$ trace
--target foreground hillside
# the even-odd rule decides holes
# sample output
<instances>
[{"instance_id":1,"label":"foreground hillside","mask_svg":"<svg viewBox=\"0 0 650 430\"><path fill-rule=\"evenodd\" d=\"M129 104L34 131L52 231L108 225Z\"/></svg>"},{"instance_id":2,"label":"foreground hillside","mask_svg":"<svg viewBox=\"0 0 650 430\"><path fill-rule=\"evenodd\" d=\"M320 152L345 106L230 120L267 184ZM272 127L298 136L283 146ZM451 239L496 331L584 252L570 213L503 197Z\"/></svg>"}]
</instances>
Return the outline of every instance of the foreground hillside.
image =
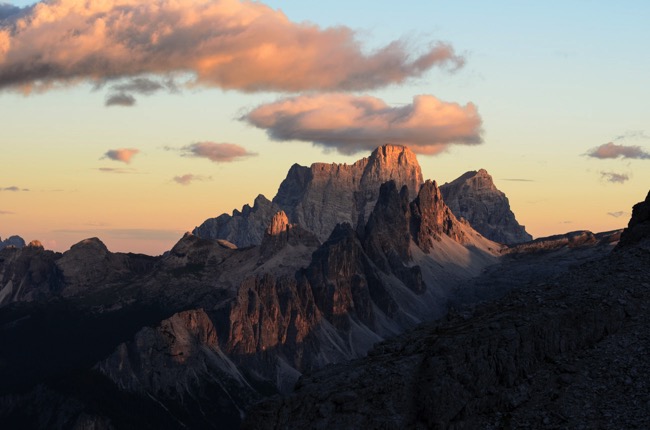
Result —
<instances>
[{"instance_id":1,"label":"foreground hillside","mask_svg":"<svg viewBox=\"0 0 650 430\"><path fill-rule=\"evenodd\" d=\"M462 429L491 428L650 428L650 383L645 376L650 372L650 260L650 193L645 202L636 206L629 228L623 234L623 244L608 256L578 266L546 283L527 283L500 300L451 312L443 321L427 325L375 346L366 358L325 368L301 379L290 396L272 398L257 406L244 425L250 429L328 428L447 428Z\"/></svg>"}]
</instances>

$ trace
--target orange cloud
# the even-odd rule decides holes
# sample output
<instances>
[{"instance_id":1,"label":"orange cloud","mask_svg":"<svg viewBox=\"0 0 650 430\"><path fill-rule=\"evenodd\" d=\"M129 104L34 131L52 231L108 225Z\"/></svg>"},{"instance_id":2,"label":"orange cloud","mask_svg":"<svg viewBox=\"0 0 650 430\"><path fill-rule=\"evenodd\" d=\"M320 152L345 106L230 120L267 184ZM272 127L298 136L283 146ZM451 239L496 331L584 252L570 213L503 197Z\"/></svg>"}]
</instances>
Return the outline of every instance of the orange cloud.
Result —
<instances>
[{"instance_id":1,"label":"orange cloud","mask_svg":"<svg viewBox=\"0 0 650 430\"><path fill-rule=\"evenodd\" d=\"M340 94L322 94L291 97L257 107L241 118L259 128L266 130L270 138L280 141L291 140L301 140L327 147L336 148L339 152L349 154L361 151L367 151L385 143L402 144L421 154L435 154L445 149L448 144L477 144L482 142L481 133L482 121L474 104L462 105L441 101L430 95L415 96L411 104L394 107L375 97Z\"/></svg>"},{"instance_id":2,"label":"orange cloud","mask_svg":"<svg viewBox=\"0 0 650 430\"><path fill-rule=\"evenodd\" d=\"M140 152L138 149L128 148L122 148L120 149L110 150L105 153L103 158L107 158L111 160L123 162L129 164L131 160L134 156Z\"/></svg>"},{"instance_id":3,"label":"orange cloud","mask_svg":"<svg viewBox=\"0 0 650 430\"><path fill-rule=\"evenodd\" d=\"M462 66L463 60L450 46L442 43L431 44L423 49L409 46L401 41L395 41L369 54L365 53L353 30L344 26L325 28L309 23L294 23L282 13L258 2L230 0L107 0L98 1L52 0L39 3L0 22L0 88L12 88L26 92L86 81L96 82L149 75L192 74L191 84L247 91L364 90L401 82L420 75L435 66L454 68Z\"/></svg>"},{"instance_id":4,"label":"orange cloud","mask_svg":"<svg viewBox=\"0 0 650 430\"><path fill-rule=\"evenodd\" d=\"M184 156L199 157L206 158L214 162L231 162L241 158L258 155L257 154L249 152L241 146L235 144L227 143L203 142L199 142L180 148Z\"/></svg>"}]
</instances>

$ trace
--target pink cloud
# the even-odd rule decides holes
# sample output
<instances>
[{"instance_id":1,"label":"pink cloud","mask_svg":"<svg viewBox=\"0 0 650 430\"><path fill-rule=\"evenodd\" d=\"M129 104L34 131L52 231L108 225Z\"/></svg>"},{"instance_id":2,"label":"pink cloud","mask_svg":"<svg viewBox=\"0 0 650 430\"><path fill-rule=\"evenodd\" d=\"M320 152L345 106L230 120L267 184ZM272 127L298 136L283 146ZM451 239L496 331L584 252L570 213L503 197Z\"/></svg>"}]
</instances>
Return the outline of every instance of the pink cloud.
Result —
<instances>
[{"instance_id":1,"label":"pink cloud","mask_svg":"<svg viewBox=\"0 0 650 430\"><path fill-rule=\"evenodd\" d=\"M402 144L421 154L435 154L443 150L450 144L478 144L482 142L481 133L482 121L474 104L461 105L442 101L430 95L415 96L411 104L394 107L375 97L343 94L319 94L287 98L257 107L241 118L259 128L266 130L269 137L277 141L300 140L331 148L336 148L339 152L348 154L361 151L367 151L385 143Z\"/></svg>"},{"instance_id":2,"label":"pink cloud","mask_svg":"<svg viewBox=\"0 0 650 430\"><path fill-rule=\"evenodd\" d=\"M210 177L206 177L202 175L188 174L184 174L186 175L176 176L172 179L177 183L181 185L186 186L190 185L192 182L197 181L202 181L211 180L211 178Z\"/></svg>"},{"instance_id":3,"label":"pink cloud","mask_svg":"<svg viewBox=\"0 0 650 430\"><path fill-rule=\"evenodd\" d=\"M0 23L0 88L12 88L26 92L87 81L97 82L148 75L168 75L190 73L193 77L189 84L234 89L248 92L320 90L352 91L375 88L417 77L434 67L459 68L464 62L448 44L436 43L413 47L398 39L371 53L366 53L353 30L344 26L322 28L311 23L293 23L281 12L258 2L230 0L199 0L177 1L151 0L106 0L100 1L52 0L38 3L20 14L12 15Z\"/></svg>"},{"instance_id":4,"label":"pink cloud","mask_svg":"<svg viewBox=\"0 0 650 430\"><path fill-rule=\"evenodd\" d=\"M609 142L591 150L586 154L592 158L607 159L624 158L631 159L650 159L650 154L644 150L639 146L633 146L619 145Z\"/></svg>"},{"instance_id":5,"label":"pink cloud","mask_svg":"<svg viewBox=\"0 0 650 430\"><path fill-rule=\"evenodd\" d=\"M122 148L120 149L110 150L105 153L103 158L107 158L111 160L123 162L128 164L134 156L140 152L138 149L128 148Z\"/></svg>"},{"instance_id":6,"label":"pink cloud","mask_svg":"<svg viewBox=\"0 0 650 430\"><path fill-rule=\"evenodd\" d=\"M214 162L231 162L246 157L258 155L257 154L249 152L241 146L235 144L227 143L203 142L199 142L180 148L184 156L200 157L209 159Z\"/></svg>"}]
</instances>

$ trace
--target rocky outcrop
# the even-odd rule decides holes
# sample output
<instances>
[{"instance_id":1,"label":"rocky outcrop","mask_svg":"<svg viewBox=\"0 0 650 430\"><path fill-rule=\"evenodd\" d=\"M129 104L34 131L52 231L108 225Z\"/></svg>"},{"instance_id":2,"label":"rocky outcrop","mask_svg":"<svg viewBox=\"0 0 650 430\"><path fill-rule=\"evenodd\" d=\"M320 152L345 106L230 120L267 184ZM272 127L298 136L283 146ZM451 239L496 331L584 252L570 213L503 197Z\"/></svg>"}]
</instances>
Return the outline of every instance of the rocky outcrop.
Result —
<instances>
[{"instance_id":1,"label":"rocky outcrop","mask_svg":"<svg viewBox=\"0 0 650 430\"><path fill-rule=\"evenodd\" d=\"M312 248L320 245L319 241L313 233L304 229L299 225L290 223L284 211L280 211L273 216L270 224L265 231L260 248L260 258L265 261L271 258L287 245L296 247L301 246L308 248Z\"/></svg>"},{"instance_id":2,"label":"rocky outcrop","mask_svg":"<svg viewBox=\"0 0 650 430\"><path fill-rule=\"evenodd\" d=\"M224 214L217 217L206 220L199 226L194 229L193 234L202 238L209 239L224 239L234 244L239 247L246 247L260 244L265 230L273 216L280 208L275 205L264 196L260 194L255 198L253 207L247 204L243 206L241 211L233 210L232 215Z\"/></svg>"},{"instance_id":3,"label":"rocky outcrop","mask_svg":"<svg viewBox=\"0 0 650 430\"><path fill-rule=\"evenodd\" d=\"M502 254L512 254L533 253L555 251L564 248L570 249L584 247L588 247L600 245L607 245L618 241L620 237L622 230L618 230L594 234L591 231L581 230L553 236L538 238L532 241L510 246L502 250Z\"/></svg>"},{"instance_id":4,"label":"rocky outcrop","mask_svg":"<svg viewBox=\"0 0 650 430\"><path fill-rule=\"evenodd\" d=\"M449 207L444 202L440 190L435 181L431 181L427 180L420 190L416 199L412 202L410 207L411 211L411 229L415 243L425 252L431 252L433 241L440 241L443 234L448 236L458 243L466 243L466 238L460 223L453 214Z\"/></svg>"},{"instance_id":5,"label":"rocky outcrop","mask_svg":"<svg viewBox=\"0 0 650 430\"><path fill-rule=\"evenodd\" d=\"M56 263L61 254L44 250L40 244L32 243L23 248L9 247L0 250L0 307L18 301L38 301L43 300L61 291L64 286L63 277Z\"/></svg>"},{"instance_id":6,"label":"rocky outcrop","mask_svg":"<svg viewBox=\"0 0 650 430\"><path fill-rule=\"evenodd\" d=\"M325 368L300 379L292 395L272 398L261 403L250 413L243 427L259 429L310 428L430 428L434 429L515 428L624 428L649 426L646 402L650 395L650 384L642 377L650 368L644 354L650 347L650 255L647 250L629 248L604 259L575 268L556 283L522 288L499 301L454 312L441 322L421 327L404 335L377 345L364 359Z\"/></svg>"},{"instance_id":7,"label":"rocky outcrop","mask_svg":"<svg viewBox=\"0 0 650 430\"><path fill-rule=\"evenodd\" d=\"M199 368L205 368L205 359L202 355L204 348L218 354L217 332L207 314L202 309L178 313L163 321L156 327L146 327L139 331L130 343L122 343L113 354L98 364L97 369L108 376L117 383L120 388L135 391L169 394L172 390L187 391L190 381L198 376L193 374Z\"/></svg>"},{"instance_id":8,"label":"rocky outcrop","mask_svg":"<svg viewBox=\"0 0 650 430\"><path fill-rule=\"evenodd\" d=\"M532 236L526 232L524 227L519 224L510 208L509 202L504 193L497 189L490 175L483 168L478 171L470 171L450 183L446 183L440 187L444 200L456 217L466 219L474 229L490 240L507 245L520 243L532 240Z\"/></svg>"},{"instance_id":9,"label":"rocky outcrop","mask_svg":"<svg viewBox=\"0 0 650 430\"><path fill-rule=\"evenodd\" d=\"M26 244L24 240L19 236L11 236L3 241L1 237L0 238L0 251L4 248L9 246L17 248L23 248Z\"/></svg>"},{"instance_id":10,"label":"rocky outcrop","mask_svg":"<svg viewBox=\"0 0 650 430\"><path fill-rule=\"evenodd\" d=\"M379 188L385 181L394 180L399 188L407 186L411 199L416 196L420 186L423 182L421 170L415 154L407 147L395 145L384 145L373 151L369 157L360 160L351 165L341 164L314 163L309 167L293 164L272 202L258 196L253 208L244 207L241 213L237 211L231 216L225 214L213 219L208 220L193 231L199 237L226 239L241 247L261 243L264 231L275 213L282 210L287 214L288 220L314 233L320 241L326 241L336 224L346 222L354 226L365 224L379 196Z\"/></svg>"},{"instance_id":11,"label":"rocky outcrop","mask_svg":"<svg viewBox=\"0 0 650 430\"><path fill-rule=\"evenodd\" d=\"M650 242L650 191L645 200L634 205L632 216L628 224L628 226L621 235L620 243L620 247L624 247L640 243Z\"/></svg>"},{"instance_id":12,"label":"rocky outcrop","mask_svg":"<svg viewBox=\"0 0 650 430\"><path fill-rule=\"evenodd\" d=\"M33 241L23 248L8 247L0 251L0 306L16 302L42 301L54 296L68 297L85 294L120 285L131 283L140 276L150 272L154 266L157 258L136 254L111 253L99 239L91 237L74 245L63 254L45 250L40 242Z\"/></svg>"},{"instance_id":13,"label":"rocky outcrop","mask_svg":"<svg viewBox=\"0 0 650 430\"><path fill-rule=\"evenodd\" d=\"M94 367L111 380L122 390L154 399L169 412L177 427L210 428L234 427L239 421L245 409L260 397L233 363L220 349L216 329L208 315L202 310L193 310L178 313L163 321L155 328L146 327L139 331L131 341L119 345L113 354Z\"/></svg>"},{"instance_id":14,"label":"rocky outcrop","mask_svg":"<svg viewBox=\"0 0 650 430\"><path fill-rule=\"evenodd\" d=\"M153 267L155 259L145 255L113 253L97 238L88 238L74 245L57 260L56 264L62 275L65 287L62 291L63 296L70 296L107 287L113 284L121 282L132 282L138 275L149 272Z\"/></svg>"}]
</instances>

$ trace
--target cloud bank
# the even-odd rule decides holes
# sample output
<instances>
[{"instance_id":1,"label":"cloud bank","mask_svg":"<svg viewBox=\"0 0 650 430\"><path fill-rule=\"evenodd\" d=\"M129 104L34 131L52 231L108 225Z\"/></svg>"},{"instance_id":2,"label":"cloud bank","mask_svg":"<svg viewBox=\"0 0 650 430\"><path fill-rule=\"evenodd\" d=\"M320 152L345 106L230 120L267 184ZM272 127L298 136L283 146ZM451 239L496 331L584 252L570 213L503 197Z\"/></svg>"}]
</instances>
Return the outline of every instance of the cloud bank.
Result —
<instances>
[{"instance_id":1,"label":"cloud bank","mask_svg":"<svg viewBox=\"0 0 650 430\"><path fill-rule=\"evenodd\" d=\"M213 162L231 162L243 158L258 155L248 151L243 147L235 144L227 143L203 142L198 142L183 147L181 150L183 156L197 157L206 158Z\"/></svg>"},{"instance_id":2,"label":"cloud bank","mask_svg":"<svg viewBox=\"0 0 650 430\"><path fill-rule=\"evenodd\" d=\"M337 91L367 90L401 82L421 75L433 67L443 67L453 70L463 65L463 58L456 54L451 46L443 43L430 43L425 46L411 46L400 40L393 41L371 53L365 52L355 32L346 26L322 28L313 23L293 23L281 12L257 2L230 0L105 0L99 1L52 0L40 2L21 11L8 6L0 23L0 89L13 89L27 92L88 81L97 83L146 75L165 76L191 75L189 84L250 92L263 91L295 92L304 90Z\"/></svg>"},{"instance_id":3,"label":"cloud bank","mask_svg":"<svg viewBox=\"0 0 650 430\"><path fill-rule=\"evenodd\" d=\"M0 210L0 215L11 215L15 214L15 212L3 210Z\"/></svg>"},{"instance_id":4,"label":"cloud bank","mask_svg":"<svg viewBox=\"0 0 650 430\"><path fill-rule=\"evenodd\" d=\"M591 157L601 159L614 159L618 158L633 159L650 159L650 153L647 152L639 146L634 146L618 145L612 142L609 142L591 150L586 155Z\"/></svg>"},{"instance_id":5,"label":"cloud bank","mask_svg":"<svg viewBox=\"0 0 650 430\"><path fill-rule=\"evenodd\" d=\"M119 148L121 149L110 150L106 152L102 158L106 158L111 160L123 162L129 164L134 156L140 152L138 149L128 148Z\"/></svg>"},{"instance_id":6,"label":"cloud bank","mask_svg":"<svg viewBox=\"0 0 650 430\"><path fill-rule=\"evenodd\" d=\"M608 212L607 214L610 216L617 218L619 218L625 215L629 215L629 213L624 211L618 211L614 212Z\"/></svg>"},{"instance_id":7,"label":"cloud bank","mask_svg":"<svg viewBox=\"0 0 650 430\"><path fill-rule=\"evenodd\" d=\"M605 171L601 172L601 178L611 183L619 183L621 184L629 180L629 176L626 174L621 174L613 172L603 172Z\"/></svg>"},{"instance_id":8,"label":"cloud bank","mask_svg":"<svg viewBox=\"0 0 650 430\"><path fill-rule=\"evenodd\" d=\"M482 121L474 104L462 105L441 101L430 95L415 96L411 104L395 107L390 106L378 98L337 93L329 94L303 95L284 99L257 107L240 119L265 130L270 138L277 141L298 140L305 141L328 148L333 148L345 154L371 150L380 145L388 143L408 145L414 152L422 154L435 154L445 149L448 144L478 144L482 142L481 133Z\"/></svg>"},{"instance_id":9,"label":"cloud bank","mask_svg":"<svg viewBox=\"0 0 650 430\"><path fill-rule=\"evenodd\" d=\"M210 179L212 178L201 175L189 174L184 174L186 175L176 176L172 179L177 183L181 185L186 186L190 185L192 182L197 181L201 181L212 180Z\"/></svg>"}]
</instances>

